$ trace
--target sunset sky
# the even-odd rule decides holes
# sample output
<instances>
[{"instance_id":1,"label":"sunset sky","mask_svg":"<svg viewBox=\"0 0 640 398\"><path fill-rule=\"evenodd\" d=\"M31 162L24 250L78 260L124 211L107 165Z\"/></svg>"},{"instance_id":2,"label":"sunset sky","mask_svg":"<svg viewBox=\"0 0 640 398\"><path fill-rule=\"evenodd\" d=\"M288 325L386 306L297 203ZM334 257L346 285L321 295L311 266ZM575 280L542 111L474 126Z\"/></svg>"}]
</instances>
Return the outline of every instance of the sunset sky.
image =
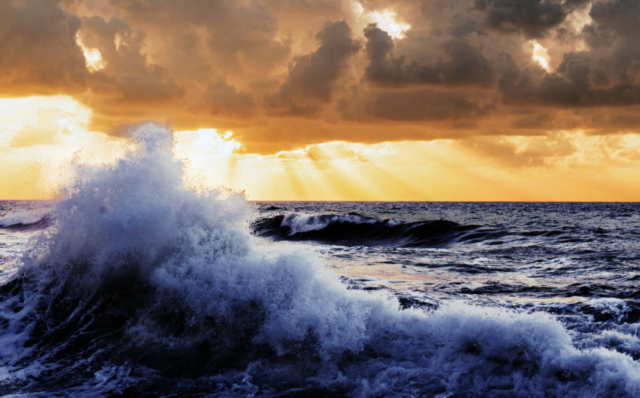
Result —
<instances>
[{"instance_id":1,"label":"sunset sky","mask_svg":"<svg viewBox=\"0 0 640 398\"><path fill-rule=\"evenodd\" d=\"M0 0L0 199L55 199L57 188L70 173L70 162L109 163L129 146L128 132L139 122L156 121L174 130L175 156L188 160L189 175L211 185L245 191L250 200L369 200L640 201L640 0L35 0Z\"/></svg>"}]
</instances>

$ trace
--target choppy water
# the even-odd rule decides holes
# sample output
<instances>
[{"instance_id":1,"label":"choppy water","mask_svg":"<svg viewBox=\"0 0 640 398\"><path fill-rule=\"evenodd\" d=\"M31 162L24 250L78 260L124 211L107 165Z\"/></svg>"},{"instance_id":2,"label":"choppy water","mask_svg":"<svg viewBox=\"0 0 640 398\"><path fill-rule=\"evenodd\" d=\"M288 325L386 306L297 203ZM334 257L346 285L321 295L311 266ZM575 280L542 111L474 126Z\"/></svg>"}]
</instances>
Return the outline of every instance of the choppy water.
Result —
<instances>
[{"instance_id":1,"label":"choppy water","mask_svg":"<svg viewBox=\"0 0 640 398\"><path fill-rule=\"evenodd\" d=\"M172 158L168 133L149 125L136 133L141 145L113 167L79 169L77 181L59 202L0 202L0 395L99 396L128 395L167 396L452 396L640 396L640 337L636 334L640 319L640 205L588 203L334 203L295 202L247 203L242 197L222 192L192 192L182 184L182 164Z\"/></svg>"},{"instance_id":2,"label":"choppy water","mask_svg":"<svg viewBox=\"0 0 640 398\"><path fill-rule=\"evenodd\" d=\"M252 226L255 233L275 242L291 242L321 254L335 272L348 278L348 283L367 289L382 289L394 292L404 306L421 306L432 307L455 300L484 305L553 313L574 333L574 339L587 344L600 333L628 329L640 319L640 203L476 203L442 202L265 202L257 204L257 214ZM628 353L638 360L640 353L629 349Z\"/></svg>"}]
</instances>

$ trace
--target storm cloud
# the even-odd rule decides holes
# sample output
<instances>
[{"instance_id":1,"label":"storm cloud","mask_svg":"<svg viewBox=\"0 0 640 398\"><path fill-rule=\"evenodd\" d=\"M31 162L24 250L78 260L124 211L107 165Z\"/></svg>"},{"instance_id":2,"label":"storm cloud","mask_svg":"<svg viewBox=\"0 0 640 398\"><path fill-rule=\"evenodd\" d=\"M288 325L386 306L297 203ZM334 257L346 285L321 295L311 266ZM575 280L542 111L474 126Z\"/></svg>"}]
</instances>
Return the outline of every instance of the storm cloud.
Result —
<instances>
[{"instance_id":1,"label":"storm cloud","mask_svg":"<svg viewBox=\"0 0 640 398\"><path fill-rule=\"evenodd\" d=\"M373 23L365 29L364 33L367 40L366 49L370 62L366 69L366 78L375 84L388 85L423 84L456 86L461 85L489 85L492 78L492 69L489 62L478 49L459 39L448 40L439 46L443 57L432 63L407 62L404 56L394 57L393 53L395 44L391 36Z\"/></svg>"},{"instance_id":2,"label":"storm cloud","mask_svg":"<svg viewBox=\"0 0 640 398\"><path fill-rule=\"evenodd\" d=\"M320 111L322 105L330 102L334 86L347 64L348 59L359 50L359 44L351 38L351 31L345 21L327 24L316 36L321 45L314 53L296 58L291 67L286 81L282 84L277 92L269 96L267 100L270 107L291 114L303 116L312 116Z\"/></svg>"},{"instance_id":3,"label":"storm cloud","mask_svg":"<svg viewBox=\"0 0 640 398\"><path fill-rule=\"evenodd\" d=\"M509 33L517 32L533 38L544 36L550 30L560 25L572 11L588 2L590 0L475 0L475 7L484 14L482 21L487 28Z\"/></svg>"},{"instance_id":4,"label":"storm cloud","mask_svg":"<svg viewBox=\"0 0 640 398\"><path fill-rule=\"evenodd\" d=\"M267 152L343 138L363 142L497 135L542 135L561 130L581 130L593 135L640 131L637 115L640 107L640 4L635 0L393 0L286 0L217 0L113 0L102 2L90 0L0 0L0 87L4 97L63 94L72 96L93 111L92 129L117 133L119 126L150 119L171 122L176 129L211 128L232 129L248 151ZM24 138L37 135L25 130ZM385 122L384 130L375 123Z\"/></svg>"},{"instance_id":5,"label":"storm cloud","mask_svg":"<svg viewBox=\"0 0 640 398\"><path fill-rule=\"evenodd\" d=\"M63 94L83 92L86 88L87 72L83 52L76 42L75 37L82 24L79 17L68 12L61 7L60 1L44 0L33 0L31 1L0 1L0 92L2 96L45 94Z\"/></svg>"}]
</instances>

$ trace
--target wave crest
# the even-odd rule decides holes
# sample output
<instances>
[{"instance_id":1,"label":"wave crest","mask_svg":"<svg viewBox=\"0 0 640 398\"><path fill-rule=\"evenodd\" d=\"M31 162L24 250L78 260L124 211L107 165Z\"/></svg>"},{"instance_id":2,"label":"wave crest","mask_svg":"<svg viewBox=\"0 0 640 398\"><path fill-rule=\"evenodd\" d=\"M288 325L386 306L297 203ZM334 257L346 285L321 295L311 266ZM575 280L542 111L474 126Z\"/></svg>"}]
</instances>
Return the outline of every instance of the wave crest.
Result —
<instances>
[{"instance_id":1,"label":"wave crest","mask_svg":"<svg viewBox=\"0 0 640 398\"><path fill-rule=\"evenodd\" d=\"M39 208L37 209L15 209L10 211L3 216L0 217L0 228L13 228L42 227L50 225L54 216L52 208Z\"/></svg>"},{"instance_id":2,"label":"wave crest","mask_svg":"<svg viewBox=\"0 0 640 398\"><path fill-rule=\"evenodd\" d=\"M312 241L350 246L385 246L408 247L430 247L447 245L455 242L469 231L475 230L478 226L464 226L454 222L445 220L430 220L414 222L403 222L390 219L378 219L355 214L345 215L311 215L295 214L281 215L260 219L254 222L252 226L256 235L281 240L306 241Z\"/></svg>"}]
</instances>

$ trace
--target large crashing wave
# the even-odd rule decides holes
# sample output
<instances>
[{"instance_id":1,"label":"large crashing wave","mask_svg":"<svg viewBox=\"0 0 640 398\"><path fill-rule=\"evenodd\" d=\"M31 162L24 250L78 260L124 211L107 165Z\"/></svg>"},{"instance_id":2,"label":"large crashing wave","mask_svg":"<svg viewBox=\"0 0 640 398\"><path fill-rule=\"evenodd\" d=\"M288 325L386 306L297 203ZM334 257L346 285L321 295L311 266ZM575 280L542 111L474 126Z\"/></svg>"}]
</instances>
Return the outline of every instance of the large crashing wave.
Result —
<instances>
[{"instance_id":1,"label":"large crashing wave","mask_svg":"<svg viewBox=\"0 0 640 398\"><path fill-rule=\"evenodd\" d=\"M578 351L561 324L546 314L521 314L494 308L481 308L452 304L431 313L400 309L396 299L381 294L348 289L332 274L300 255L265 256L255 249L245 224L250 209L242 196L217 191L195 192L184 187L182 163L172 158L170 135L159 126L145 125L135 133L139 146L111 167L79 167L77 180L65 193L67 198L59 203L54 227L41 235L25 255L19 276L0 288L0 358L2 366L0 393L61 391L74 395L208 393L229 396L261 395L440 396L638 396L640 392L640 366L627 355L603 349Z\"/></svg>"}]
</instances>

